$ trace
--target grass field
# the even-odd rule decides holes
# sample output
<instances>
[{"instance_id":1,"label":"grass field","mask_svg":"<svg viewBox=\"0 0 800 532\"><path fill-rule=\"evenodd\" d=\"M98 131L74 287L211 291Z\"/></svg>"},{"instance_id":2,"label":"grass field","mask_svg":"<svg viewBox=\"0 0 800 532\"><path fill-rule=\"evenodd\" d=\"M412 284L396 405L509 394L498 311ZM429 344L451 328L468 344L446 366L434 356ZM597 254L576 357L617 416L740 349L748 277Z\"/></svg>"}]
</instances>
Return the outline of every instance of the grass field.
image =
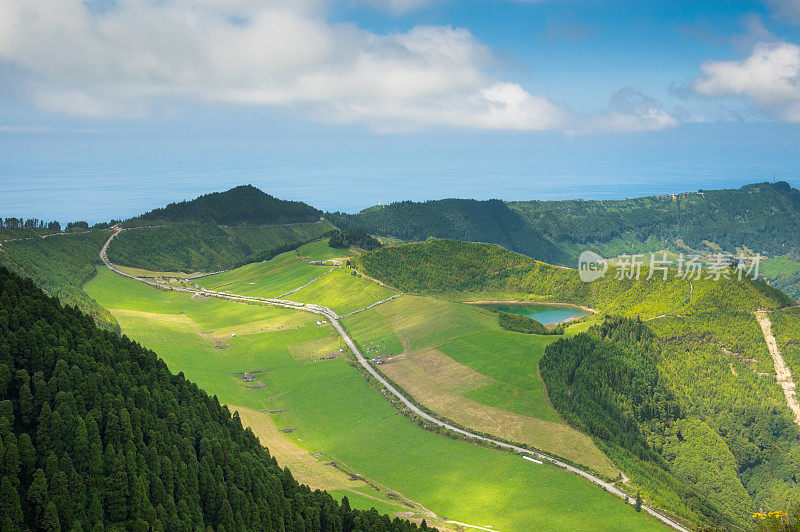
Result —
<instances>
[{"instance_id":1,"label":"grass field","mask_svg":"<svg viewBox=\"0 0 800 532\"><path fill-rule=\"evenodd\" d=\"M387 298L398 293L372 282L352 275L345 270L337 268L317 281L305 288L288 296L287 299L304 303L315 303L329 307L340 315L344 315L363 308L373 303Z\"/></svg>"},{"instance_id":2,"label":"grass field","mask_svg":"<svg viewBox=\"0 0 800 532\"><path fill-rule=\"evenodd\" d=\"M271 298L277 297L289 291L297 288L329 271L330 267L314 265L298 260L294 252L287 252L267 262L253 263L231 271L201 278L195 282L203 287L214 290L231 292L243 295Z\"/></svg>"},{"instance_id":3,"label":"grass field","mask_svg":"<svg viewBox=\"0 0 800 532\"><path fill-rule=\"evenodd\" d=\"M394 409L345 359L319 360L336 341L326 342L334 334L329 327L315 325L315 317L287 310L212 300L192 299L189 295L155 290L102 269L86 287L90 295L113 312L126 335L157 351L173 371L179 371L225 403L253 411L286 409L283 413L270 415L276 429L296 429L284 438L306 453L322 453L320 463L334 461L394 493L398 493L449 519L504 530L633 530L664 529L657 521L635 512L618 499L574 475L554 467L531 464L517 456L450 439L421 429ZM359 506L370 505L379 492L360 481L348 481L352 487L336 494L360 493L350 501ZM269 370L256 376L266 387L262 390L249 390L234 371ZM303 356L293 356L291 346L318 342L325 347L318 358L309 355L307 346ZM300 469L315 479L314 466L303 459ZM264 421L262 433L275 435L270 424ZM388 500L374 504L383 510L393 504ZM431 330L428 336L444 335ZM274 321L278 325L259 325Z\"/></svg>"},{"instance_id":4,"label":"grass field","mask_svg":"<svg viewBox=\"0 0 800 532\"><path fill-rule=\"evenodd\" d=\"M322 261L339 259L343 260L354 255L351 251L344 249L331 248L328 244L330 239L327 238L322 240L306 244L298 249L295 253L297 257L306 260Z\"/></svg>"},{"instance_id":5,"label":"grass field","mask_svg":"<svg viewBox=\"0 0 800 532\"><path fill-rule=\"evenodd\" d=\"M557 337L530 335L502 330L497 323L497 314L481 308L424 297L405 296L345 319L343 323L363 348L365 355L380 361L379 369L425 406L463 425L511 440L531 445L585 465L607 476L618 474L610 462L589 438L563 423L551 406L537 371L538 363L547 345Z\"/></svg>"}]
</instances>

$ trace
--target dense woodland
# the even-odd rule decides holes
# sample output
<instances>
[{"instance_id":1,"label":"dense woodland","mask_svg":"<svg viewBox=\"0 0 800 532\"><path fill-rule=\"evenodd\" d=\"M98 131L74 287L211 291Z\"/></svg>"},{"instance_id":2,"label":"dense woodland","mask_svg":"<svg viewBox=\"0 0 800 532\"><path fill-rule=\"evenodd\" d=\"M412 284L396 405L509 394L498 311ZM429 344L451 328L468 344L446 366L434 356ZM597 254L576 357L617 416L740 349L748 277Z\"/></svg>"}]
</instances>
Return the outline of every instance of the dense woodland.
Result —
<instances>
[{"instance_id":1,"label":"dense woodland","mask_svg":"<svg viewBox=\"0 0 800 532\"><path fill-rule=\"evenodd\" d=\"M340 249L347 249L354 247L364 250L370 251L381 247L381 243L377 240L362 230L354 229L346 229L338 232L331 236L328 247Z\"/></svg>"},{"instance_id":2,"label":"dense woodland","mask_svg":"<svg viewBox=\"0 0 800 532\"><path fill-rule=\"evenodd\" d=\"M562 263L568 261L568 255L560 249L539 231L529 225L519 213L500 200L479 201L472 200L449 199L420 203L405 201L392 204L380 209L369 209L355 215L339 213L330 213L325 216L339 227L363 230L370 234L394 237L407 241L423 241L431 237L473 242L496 243L515 251L552 263Z\"/></svg>"},{"instance_id":3,"label":"dense woodland","mask_svg":"<svg viewBox=\"0 0 800 532\"><path fill-rule=\"evenodd\" d=\"M3 531L72 529L187 530L407 531L417 528L411 523L349 508L347 503L338 504L329 494L297 484L289 471L279 467L249 429L243 429L239 419L181 375L173 375L156 355L124 337L97 328L90 317L43 294L30 280L24 280L0 266L0 521Z\"/></svg>"},{"instance_id":4,"label":"dense woodland","mask_svg":"<svg viewBox=\"0 0 800 532\"><path fill-rule=\"evenodd\" d=\"M313 222L319 220L322 212L302 202L282 200L273 197L250 185L242 185L224 192L206 194L193 200L174 203L125 221L123 225L129 227L148 225L181 224L259 225Z\"/></svg>"},{"instance_id":5,"label":"dense woodland","mask_svg":"<svg viewBox=\"0 0 800 532\"><path fill-rule=\"evenodd\" d=\"M688 252L681 244L697 250L711 251L708 242L732 253L744 246L771 257L800 248L800 234L795 229L800 223L800 192L784 182L748 185L740 189L709 191L618 200L588 201L583 200L502 202L498 200L482 201L452 199L419 203L406 201L391 204L381 209L368 209L354 215L336 213L327 215L340 228L350 227L407 241L422 241L430 237L499 244L509 249L546 262L574 267L581 251L589 247L607 257L628 253L645 253L668 249L680 252ZM774 278L768 274L775 284L795 297L800 297L800 265L789 274L782 272Z\"/></svg>"},{"instance_id":6,"label":"dense woodland","mask_svg":"<svg viewBox=\"0 0 800 532\"><path fill-rule=\"evenodd\" d=\"M536 320L527 316L517 314L502 312L498 312L498 323L501 328L508 330L527 334L548 335L558 335L563 334L564 330L563 323L552 329L547 329L543 324Z\"/></svg>"}]
</instances>

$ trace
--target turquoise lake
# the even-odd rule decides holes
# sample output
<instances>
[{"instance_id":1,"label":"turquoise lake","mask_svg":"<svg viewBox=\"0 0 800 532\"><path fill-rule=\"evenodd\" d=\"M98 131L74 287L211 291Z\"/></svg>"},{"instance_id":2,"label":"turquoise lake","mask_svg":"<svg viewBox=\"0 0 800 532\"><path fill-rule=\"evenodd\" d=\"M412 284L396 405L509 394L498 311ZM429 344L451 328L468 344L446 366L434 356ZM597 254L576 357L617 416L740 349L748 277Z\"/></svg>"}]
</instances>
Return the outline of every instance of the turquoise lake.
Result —
<instances>
[{"instance_id":1,"label":"turquoise lake","mask_svg":"<svg viewBox=\"0 0 800 532\"><path fill-rule=\"evenodd\" d=\"M565 307L542 304L482 304L477 306L488 308L496 311L523 315L534 319L545 325L553 325L576 317L580 317L590 315L590 313L577 308Z\"/></svg>"}]
</instances>

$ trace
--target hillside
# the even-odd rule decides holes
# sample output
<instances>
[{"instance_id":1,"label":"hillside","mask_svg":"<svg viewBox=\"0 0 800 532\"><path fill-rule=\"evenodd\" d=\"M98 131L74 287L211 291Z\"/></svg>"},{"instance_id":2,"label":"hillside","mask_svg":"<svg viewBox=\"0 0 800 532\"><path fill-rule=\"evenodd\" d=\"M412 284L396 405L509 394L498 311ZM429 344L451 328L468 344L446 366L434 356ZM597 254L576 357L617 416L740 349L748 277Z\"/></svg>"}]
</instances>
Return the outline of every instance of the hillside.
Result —
<instances>
[{"instance_id":1,"label":"hillside","mask_svg":"<svg viewBox=\"0 0 800 532\"><path fill-rule=\"evenodd\" d=\"M101 229L88 232L71 234L54 235L44 239L37 235L17 240L4 242L0 248L0 264L24 277L29 277L50 295L58 297L61 302L75 307L92 316L98 325L104 328L120 331L114 318L83 291L82 285L95 275L99 261L98 251L108 237L109 232Z\"/></svg>"},{"instance_id":2,"label":"hillside","mask_svg":"<svg viewBox=\"0 0 800 532\"><path fill-rule=\"evenodd\" d=\"M249 430L244 430L238 418L181 375L173 375L156 355L123 337L99 330L92 321L77 310L61 307L55 298L48 298L33 284L0 267L0 454L3 458L0 485L0 521L4 530L24 528L45 530L103 528L143 530L183 530L213 528L217 530L360 530L405 531L417 528L408 522L350 509L346 502L340 506L329 494L297 484L288 470L282 470Z\"/></svg>"},{"instance_id":3,"label":"hillside","mask_svg":"<svg viewBox=\"0 0 800 532\"><path fill-rule=\"evenodd\" d=\"M322 212L302 202L281 200L273 197L250 185L242 185L223 192L217 192L204 195L192 200L173 203L125 221L122 226L131 227L146 225L159 225L192 223L226 225L256 225L317 222Z\"/></svg>"},{"instance_id":4,"label":"hillside","mask_svg":"<svg viewBox=\"0 0 800 532\"><path fill-rule=\"evenodd\" d=\"M549 262L559 263L567 261L568 255L527 222L522 216L500 200L479 201L472 200L449 199L420 203L405 201L391 204L381 209L369 209L355 215L336 213L326 215L337 227L363 230L371 234L394 237L407 241L423 241L431 237L452 239L469 242L496 243L515 251Z\"/></svg>"},{"instance_id":5,"label":"hillside","mask_svg":"<svg viewBox=\"0 0 800 532\"><path fill-rule=\"evenodd\" d=\"M511 250L548 262L573 266L578 254L588 246L607 256L655 251L667 248L684 251L677 243L678 238L691 248L709 251L705 241L714 243L730 253L743 246L770 256L782 254L800 245L800 192L784 182L747 185L739 189L706 191L620 200L515 201L511 202L450 199L422 203L406 202L394 203L382 209L370 209L354 215L335 213L329 216L338 226L359 228L373 234L396 237L408 241L420 241L430 237L499 244Z\"/></svg>"},{"instance_id":6,"label":"hillside","mask_svg":"<svg viewBox=\"0 0 800 532\"><path fill-rule=\"evenodd\" d=\"M336 230L328 221L286 225L248 226L222 226L210 224L194 224L172 225L125 230L116 237L108 249L108 258L116 264L156 271L206 272L230 269L252 262L267 260L280 253L295 249L306 243L319 239Z\"/></svg>"},{"instance_id":7,"label":"hillside","mask_svg":"<svg viewBox=\"0 0 800 532\"><path fill-rule=\"evenodd\" d=\"M498 298L563 302L589 306L601 311L618 312L645 317L719 309L732 312L745 312L760 308L778 308L792 304L791 298L760 281L721 279L717 281L704 279L691 281L671 277L665 282L656 277L648 281L646 268L639 281L617 280L610 275L592 283L583 283L575 270L550 265L504 249L498 245L464 243L447 240L434 240L426 242L387 247L351 258L350 263L354 268L404 292L438 295L459 300Z\"/></svg>"},{"instance_id":8,"label":"hillside","mask_svg":"<svg viewBox=\"0 0 800 532\"><path fill-rule=\"evenodd\" d=\"M555 342L547 348L539 366L553 405L570 424L590 434L607 454L642 491L646 499L697 524L747 526L753 511L787 507L800 495L792 457L800 451L800 433L775 378L774 366L753 311L757 309L781 309L794 303L789 297L760 281L714 280L646 279L646 268L640 281L610 277L584 284L574 270L554 267L492 245L437 240L385 248L349 259L352 267L405 292L429 294L456 301L499 300L559 301L589 306L607 315L628 316L628 320L613 319L583 334Z\"/></svg>"}]
</instances>

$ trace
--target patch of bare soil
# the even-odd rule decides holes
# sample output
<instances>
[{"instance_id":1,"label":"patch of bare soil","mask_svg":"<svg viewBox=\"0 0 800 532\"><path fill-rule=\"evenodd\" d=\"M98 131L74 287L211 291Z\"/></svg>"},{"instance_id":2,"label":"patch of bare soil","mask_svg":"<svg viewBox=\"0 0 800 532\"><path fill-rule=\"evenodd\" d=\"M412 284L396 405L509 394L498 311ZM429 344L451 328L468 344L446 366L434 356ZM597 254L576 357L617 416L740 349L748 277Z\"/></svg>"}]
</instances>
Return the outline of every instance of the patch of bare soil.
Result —
<instances>
[{"instance_id":1,"label":"patch of bare soil","mask_svg":"<svg viewBox=\"0 0 800 532\"><path fill-rule=\"evenodd\" d=\"M794 420L796 424L800 425L800 404L797 399L795 382L792 378L791 373L782 356L779 350L771 329L772 326L771 321L766 311L758 311L754 314L761 328L770 353L773 359L776 375L776 381L782 389L786 398L787 404L794 414Z\"/></svg>"}]
</instances>

